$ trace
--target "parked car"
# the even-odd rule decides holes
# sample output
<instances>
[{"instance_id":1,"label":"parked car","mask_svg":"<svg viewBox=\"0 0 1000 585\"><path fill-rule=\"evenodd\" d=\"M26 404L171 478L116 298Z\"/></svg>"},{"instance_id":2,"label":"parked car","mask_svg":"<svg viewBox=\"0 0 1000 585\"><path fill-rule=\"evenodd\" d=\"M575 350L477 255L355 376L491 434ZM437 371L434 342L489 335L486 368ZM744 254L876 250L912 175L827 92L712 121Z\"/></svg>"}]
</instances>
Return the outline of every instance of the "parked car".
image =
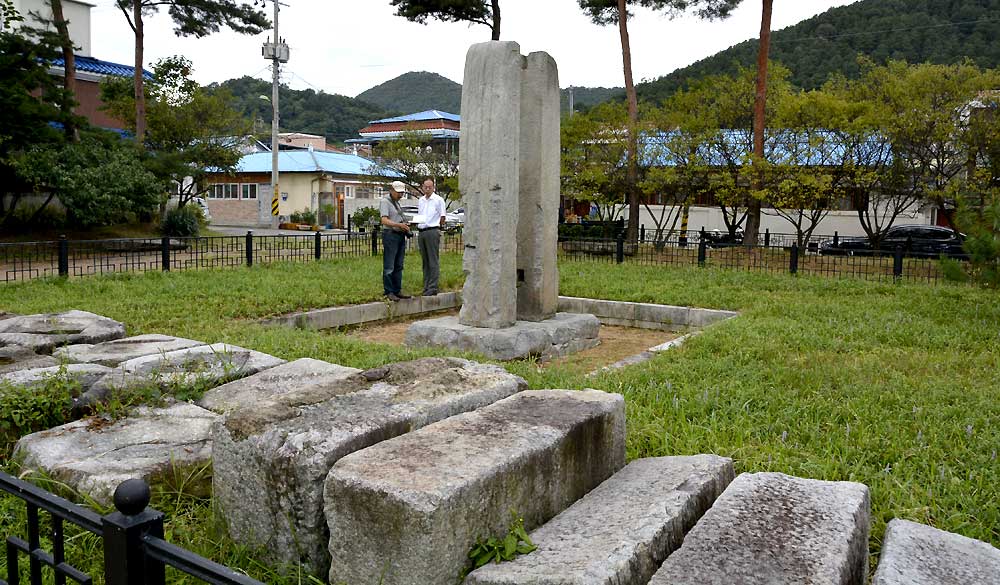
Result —
<instances>
[{"instance_id":1,"label":"parked car","mask_svg":"<svg viewBox=\"0 0 1000 585\"><path fill-rule=\"evenodd\" d=\"M464 208L459 208L452 212L447 212L445 219L445 231L451 232L460 230L464 225Z\"/></svg>"},{"instance_id":2,"label":"parked car","mask_svg":"<svg viewBox=\"0 0 1000 585\"><path fill-rule=\"evenodd\" d=\"M966 235L945 227L926 225L901 225L892 227L887 231L879 249L877 251L867 237L841 237L836 240L826 240L819 243L819 254L832 255L894 255L896 248L902 248L906 256L921 257L937 257L942 255L958 258L966 257L963 245Z\"/></svg>"},{"instance_id":3,"label":"parked car","mask_svg":"<svg viewBox=\"0 0 1000 585\"><path fill-rule=\"evenodd\" d=\"M744 232L741 228L737 228L733 236L727 231L714 230L705 232L704 236L707 246L712 247L724 247L738 245L742 245Z\"/></svg>"}]
</instances>

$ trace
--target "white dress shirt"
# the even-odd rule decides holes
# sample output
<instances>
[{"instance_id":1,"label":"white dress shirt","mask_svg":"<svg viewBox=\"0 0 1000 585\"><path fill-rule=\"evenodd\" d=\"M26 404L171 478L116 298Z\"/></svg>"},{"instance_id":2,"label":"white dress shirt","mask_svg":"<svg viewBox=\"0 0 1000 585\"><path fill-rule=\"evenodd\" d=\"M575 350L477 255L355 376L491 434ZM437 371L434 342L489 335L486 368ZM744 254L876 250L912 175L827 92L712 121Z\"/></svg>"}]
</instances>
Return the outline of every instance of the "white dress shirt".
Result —
<instances>
[{"instance_id":1,"label":"white dress shirt","mask_svg":"<svg viewBox=\"0 0 1000 585\"><path fill-rule=\"evenodd\" d=\"M444 199L435 193L433 193L429 196L420 196L418 202L418 214L424 217L427 222L418 224L418 229L424 229L441 226L441 219L445 216L446 212Z\"/></svg>"}]
</instances>

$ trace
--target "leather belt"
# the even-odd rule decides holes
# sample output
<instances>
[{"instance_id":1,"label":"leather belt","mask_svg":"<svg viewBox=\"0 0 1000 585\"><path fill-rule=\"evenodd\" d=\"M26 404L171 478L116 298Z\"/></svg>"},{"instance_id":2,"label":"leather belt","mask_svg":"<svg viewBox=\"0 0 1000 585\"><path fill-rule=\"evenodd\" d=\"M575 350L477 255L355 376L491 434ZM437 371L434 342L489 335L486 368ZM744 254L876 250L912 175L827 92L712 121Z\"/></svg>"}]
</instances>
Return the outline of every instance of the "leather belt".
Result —
<instances>
[{"instance_id":1,"label":"leather belt","mask_svg":"<svg viewBox=\"0 0 1000 585\"><path fill-rule=\"evenodd\" d=\"M438 230L440 228L438 227L432 227L428 228L418 228L419 231L422 232L434 230Z\"/></svg>"}]
</instances>

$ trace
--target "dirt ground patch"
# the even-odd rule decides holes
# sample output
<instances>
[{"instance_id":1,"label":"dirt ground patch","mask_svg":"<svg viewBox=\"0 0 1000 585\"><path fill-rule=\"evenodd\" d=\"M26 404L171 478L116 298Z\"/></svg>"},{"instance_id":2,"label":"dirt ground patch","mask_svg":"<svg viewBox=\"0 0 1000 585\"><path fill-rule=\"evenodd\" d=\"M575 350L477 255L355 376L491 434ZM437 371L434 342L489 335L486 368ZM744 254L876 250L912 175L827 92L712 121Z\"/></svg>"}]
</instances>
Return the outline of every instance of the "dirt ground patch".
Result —
<instances>
[{"instance_id":1,"label":"dirt ground patch","mask_svg":"<svg viewBox=\"0 0 1000 585\"><path fill-rule=\"evenodd\" d=\"M679 337L682 333L602 325L599 332L600 346L538 364L541 369L555 365L567 366L583 373L590 372L640 353L648 349ZM430 317L426 315L408 319L402 319L359 327L349 331L348 335L371 342L402 345L409 325L416 320L453 315L457 315L457 310L437 313Z\"/></svg>"}]
</instances>

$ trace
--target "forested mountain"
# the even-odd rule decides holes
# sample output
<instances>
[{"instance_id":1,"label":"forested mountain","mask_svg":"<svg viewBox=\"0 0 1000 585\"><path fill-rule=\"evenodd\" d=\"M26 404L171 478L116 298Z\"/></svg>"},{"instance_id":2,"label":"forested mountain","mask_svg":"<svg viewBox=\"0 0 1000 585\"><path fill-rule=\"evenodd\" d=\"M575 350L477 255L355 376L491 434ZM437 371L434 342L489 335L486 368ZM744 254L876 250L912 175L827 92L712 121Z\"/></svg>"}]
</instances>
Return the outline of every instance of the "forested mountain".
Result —
<instances>
[{"instance_id":1,"label":"forested mountain","mask_svg":"<svg viewBox=\"0 0 1000 585\"><path fill-rule=\"evenodd\" d=\"M358 131L370 121L393 114L376 105L354 98L308 90L293 90L283 86L280 90L279 99L281 111L280 128L282 132L301 132L325 136L330 144L358 137ZM269 132L272 115L270 103L259 96L271 96L271 83L248 76L210 85L208 89L223 88L228 89L234 97L233 106L255 122L255 131Z\"/></svg>"},{"instance_id":2,"label":"forested mountain","mask_svg":"<svg viewBox=\"0 0 1000 585\"><path fill-rule=\"evenodd\" d=\"M571 86L572 87L561 90L561 110L568 113L569 107L569 93L572 89L574 101L574 107L576 111L584 111L600 103L614 99L624 99L624 88L620 87L607 88L601 87L596 87L592 88Z\"/></svg>"},{"instance_id":3,"label":"forested mountain","mask_svg":"<svg viewBox=\"0 0 1000 585\"><path fill-rule=\"evenodd\" d=\"M388 111L399 114L409 114L434 109L456 114L460 114L462 86L457 83L438 74L427 72L409 72L358 94L357 99L377 105Z\"/></svg>"},{"instance_id":4,"label":"forested mountain","mask_svg":"<svg viewBox=\"0 0 1000 585\"><path fill-rule=\"evenodd\" d=\"M950 65L970 57L978 66L992 68L1000 64L1000 0L866 0L850 5L839 7L772 34L771 43L771 58L792 70L792 83L806 89L818 87L835 71L854 77L859 73L857 55L864 54L880 64L887 59L904 59L912 63L925 62ZM639 99L659 102L691 80L708 75L733 72L738 65L749 67L755 66L758 42L752 39L648 83L638 84Z\"/></svg>"}]
</instances>

